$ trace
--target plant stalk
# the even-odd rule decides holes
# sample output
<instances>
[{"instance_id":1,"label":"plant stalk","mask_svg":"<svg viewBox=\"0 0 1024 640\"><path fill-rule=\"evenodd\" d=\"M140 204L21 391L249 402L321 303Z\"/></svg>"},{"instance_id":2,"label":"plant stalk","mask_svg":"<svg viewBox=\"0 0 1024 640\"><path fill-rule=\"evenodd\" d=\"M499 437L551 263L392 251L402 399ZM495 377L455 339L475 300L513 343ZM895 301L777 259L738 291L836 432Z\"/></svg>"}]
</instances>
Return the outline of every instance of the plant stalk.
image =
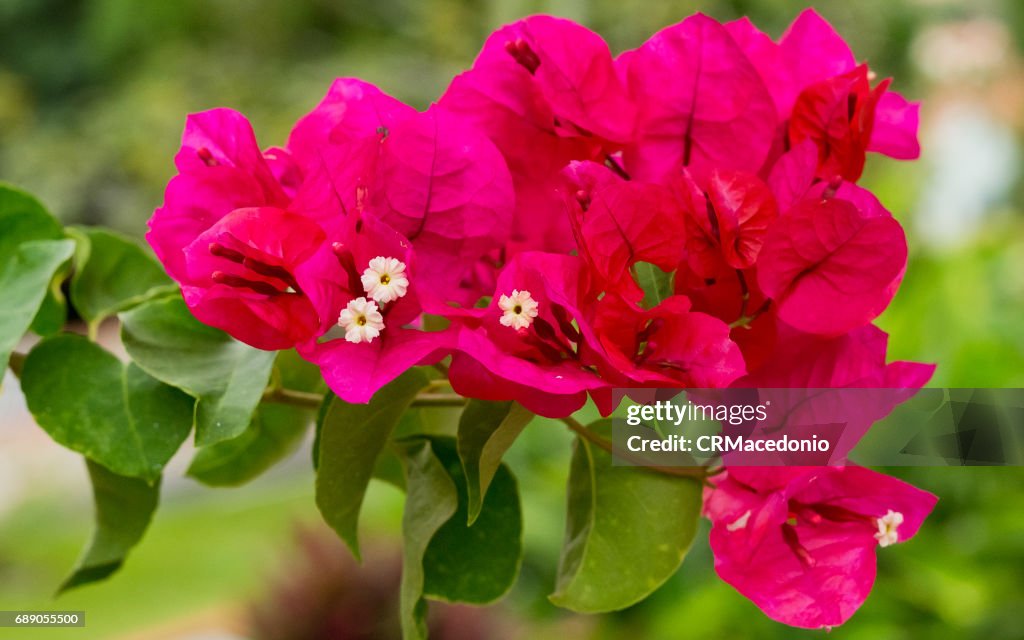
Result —
<instances>
[{"instance_id":1,"label":"plant stalk","mask_svg":"<svg viewBox=\"0 0 1024 640\"><path fill-rule=\"evenodd\" d=\"M584 439L614 456L637 463L638 466L666 475L691 478L703 482L709 474L704 467L670 467L646 464L624 452L615 450L613 444L593 432L570 415L561 419L572 431Z\"/></svg>"}]
</instances>

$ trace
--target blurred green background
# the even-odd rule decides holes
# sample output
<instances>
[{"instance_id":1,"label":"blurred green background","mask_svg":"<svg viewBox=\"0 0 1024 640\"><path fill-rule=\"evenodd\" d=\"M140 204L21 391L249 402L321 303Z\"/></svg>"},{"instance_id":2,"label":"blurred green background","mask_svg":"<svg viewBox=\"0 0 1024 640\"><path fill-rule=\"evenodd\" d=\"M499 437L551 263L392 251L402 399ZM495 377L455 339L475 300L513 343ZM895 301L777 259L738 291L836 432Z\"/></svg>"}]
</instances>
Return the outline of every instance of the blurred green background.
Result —
<instances>
[{"instance_id":1,"label":"blurred green background","mask_svg":"<svg viewBox=\"0 0 1024 640\"><path fill-rule=\"evenodd\" d=\"M106 224L140 237L169 177L185 114L222 105L249 115L263 146L282 143L295 119L313 107L336 76L359 76L420 108L440 95L452 75L468 66L488 33L500 24L537 11L574 18L603 33L615 52L640 44L650 33L699 10L725 21L745 14L774 36L807 4L790 0L676 1L376 0L372 2L235 0L4 0L0 7L0 178L35 192L65 223ZM1024 4L1013 0L839 0L814 3L881 76L894 75L896 89L923 103L923 160L908 164L873 156L864 181L907 227L912 259L900 295L879 322L891 335L891 357L939 363L934 386L1024 386L1024 183L1021 166L1024 137ZM344 612L344 593L391 588L402 496L388 486L375 486L368 502L365 538L379 548L378 558L357 572L317 520L307 451L242 490L210 490L183 479L168 479L161 508L146 539L112 581L51 600L51 594L89 534L91 507L82 463L46 439L25 414L15 382L7 377L0 411L0 609L86 609L86 629L32 632L32 638L328 638L303 621ZM830 634L837 638L1024 638L1024 469L892 469L895 474L941 496L937 510L914 542L879 552L879 578L872 596L850 623ZM623 638L818 637L774 624L714 575L705 536L700 536L679 574L647 601L617 615L581 618L547 605L561 539L570 437L560 425L535 422L509 454L525 499L527 557L514 592L497 607L481 611L446 609L434 622L440 638ZM168 473L180 475L189 453L182 452Z\"/></svg>"}]
</instances>

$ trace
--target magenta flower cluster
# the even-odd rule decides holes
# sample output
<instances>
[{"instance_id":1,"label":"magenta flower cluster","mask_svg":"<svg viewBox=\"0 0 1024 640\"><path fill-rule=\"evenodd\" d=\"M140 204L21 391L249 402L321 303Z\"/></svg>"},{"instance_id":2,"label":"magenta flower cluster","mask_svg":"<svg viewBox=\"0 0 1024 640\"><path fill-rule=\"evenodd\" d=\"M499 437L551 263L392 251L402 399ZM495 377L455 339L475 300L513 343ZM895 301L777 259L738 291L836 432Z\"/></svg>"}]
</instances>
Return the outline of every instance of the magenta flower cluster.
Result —
<instances>
[{"instance_id":1,"label":"magenta flower cluster","mask_svg":"<svg viewBox=\"0 0 1024 640\"><path fill-rule=\"evenodd\" d=\"M613 388L804 387L919 387L931 377L931 365L886 361L886 335L871 324L891 301L903 277L908 252L902 227L871 193L858 185L868 151L908 160L918 156L918 105L907 101L856 60L844 41L814 11L807 11L775 42L745 19L725 24L698 14L657 33L639 47L613 57L601 36L569 20L535 15L492 33L473 65L427 111L419 112L358 79L337 79L319 105L298 121L284 146L261 150L245 116L224 108L189 116L164 203L150 219L149 241L197 318L263 350L291 349L319 366L329 387L345 401L361 403L408 368L450 358L450 382L459 395L487 400L514 400L539 415L562 418L592 399L604 414L613 410ZM776 620L803 627L840 625L862 604L875 578L875 549L913 536L936 498L897 480L858 467L735 469L716 477L704 500L719 574Z\"/></svg>"}]
</instances>

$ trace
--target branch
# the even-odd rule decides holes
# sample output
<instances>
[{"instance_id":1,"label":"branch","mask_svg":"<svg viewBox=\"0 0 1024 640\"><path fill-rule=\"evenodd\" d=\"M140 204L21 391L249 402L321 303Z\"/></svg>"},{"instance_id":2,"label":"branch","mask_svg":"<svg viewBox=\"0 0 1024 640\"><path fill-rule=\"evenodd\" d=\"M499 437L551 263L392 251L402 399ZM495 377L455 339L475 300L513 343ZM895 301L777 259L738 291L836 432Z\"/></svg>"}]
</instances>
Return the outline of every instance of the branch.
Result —
<instances>
[{"instance_id":1,"label":"branch","mask_svg":"<svg viewBox=\"0 0 1024 640\"><path fill-rule=\"evenodd\" d=\"M614 455L615 453L612 443L599 436L585 427L581 423L571 416L561 417L561 421L567 425L569 429L581 437L609 453Z\"/></svg>"},{"instance_id":2,"label":"branch","mask_svg":"<svg viewBox=\"0 0 1024 640\"><path fill-rule=\"evenodd\" d=\"M771 299L767 299L754 313L748 316L743 314L742 316L728 325L731 330L738 327L742 327L746 328L763 313L767 311L771 304Z\"/></svg>"},{"instance_id":3,"label":"branch","mask_svg":"<svg viewBox=\"0 0 1024 640\"><path fill-rule=\"evenodd\" d=\"M319 407L323 401L324 396L320 394L300 391L278 387L268 389L263 393L262 401L271 403L282 404L287 404L295 406L315 409Z\"/></svg>"},{"instance_id":4,"label":"branch","mask_svg":"<svg viewBox=\"0 0 1024 640\"><path fill-rule=\"evenodd\" d=\"M435 393L425 392L416 396L411 405L413 407L459 407L463 406L467 403L467 399L456 394L450 393Z\"/></svg>"},{"instance_id":5,"label":"branch","mask_svg":"<svg viewBox=\"0 0 1024 640\"><path fill-rule=\"evenodd\" d=\"M632 179L630 176L612 155L606 153L605 160L605 165L621 178L628 181Z\"/></svg>"},{"instance_id":6,"label":"branch","mask_svg":"<svg viewBox=\"0 0 1024 640\"><path fill-rule=\"evenodd\" d=\"M277 404L283 404L314 409L319 408L323 401L324 396L320 394L282 388L269 388L263 393L262 401ZM411 407L460 407L465 405L467 400L461 396L450 393L435 393L428 391L419 394L412 402Z\"/></svg>"},{"instance_id":7,"label":"branch","mask_svg":"<svg viewBox=\"0 0 1024 640\"><path fill-rule=\"evenodd\" d=\"M27 355L16 351L11 353L9 357L8 366L15 375L20 378L24 363Z\"/></svg>"},{"instance_id":8,"label":"branch","mask_svg":"<svg viewBox=\"0 0 1024 640\"><path fill-rule=\"evenodd\" d=\"M668 467L648 464L625 452L615 450L614 445L584 426L570 415L561 419L572 431L584 439L612 455L634 463L641 467L666 475L689 478L704 482L709 473L704 467Z\"/></svg>"}]
</instances>

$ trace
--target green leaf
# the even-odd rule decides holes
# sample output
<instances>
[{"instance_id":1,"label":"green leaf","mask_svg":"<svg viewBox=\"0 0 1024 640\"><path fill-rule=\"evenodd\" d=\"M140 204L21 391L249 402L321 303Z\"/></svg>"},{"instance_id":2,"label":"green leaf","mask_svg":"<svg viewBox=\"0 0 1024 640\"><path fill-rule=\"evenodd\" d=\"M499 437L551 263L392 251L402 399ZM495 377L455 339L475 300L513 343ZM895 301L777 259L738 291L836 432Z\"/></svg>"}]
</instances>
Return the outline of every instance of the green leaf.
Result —
<instances>
[{"instance_id":1,"label":"green leaf","mask_svg":"<svg viewBox=\"0 0 1024 640\"><path fill-rule=\"evenodd\" d=\"M641 467L613 466L610 454L582 439L575 442L568 485L568 508L566 532L559 564L556 591L548 598L556 605L579 612L591 613L612 611L628 607L649 595L678 569L695 536L701 505L701 485L695 480L661 474ZM600 433L610 432L610 420L603 420L588 427Z\"/></svg>"},{"instance_id":2,"label":"green leaf","mask_svg":"<svg viewBox=\"0 0 1024 640\"><path fill-rule=\"evenodd\" d=\"M43 240L64 240L64 231L59 222L33 197L27 193L0 182L0 269L11 260L22 245L28 242ZM31 325L31 330L42 336L53 334L61 329L66 319L66 305L60 286L68 274L63 270L59 270L52 278L46 294Z\"/></svg>"},{"instance_id":3,"label":"green leaf","mask_svg":"<svg viewBox=\"0 0 1024 640\"><path fill-rule=\"evenodd\" d=\"M406 479L401 457L392 448L386 448L381 454L376 463L373 473L373 478L383 481L404 492L406 491Z\"/></svg>"},{"instance_id":4,"label":"green leaf","mask_svg":"<svg viewBox=\"0 0 1024 640\"><path fill-rule=\"evenodd\" d=\"M209 486L239 486L258 476L295 450L312 419L312 411L285 405L267 403L258 407L249 426L240 436L201 448L197 451L187 471L187 475Z\"/></svg>"},{"instance_id":5,"label":"green leaf","mask_svg":"<svg viewBox=\"0 0 1024 640\"><path fill-rule=\"evenodd\" d=\"M59 240L65 236L60 224L43 206L40 202L28 193L7 184L0 183L0 264L6 263L23 243L39 240Z\"/></svg>"},{"instance_id":6,"label":"green leaf","mask_svg":"<svg viewBox=\"0 0 1024 640\"><path fill-rule=\"evenodd\" d=\"M471 399L460 417L457 438L459 455L467 482L468 496L468 524L472 525L478 516L489 486L503 456L528 423L532 420L533 414L515 402L489 402Z\"/></svg>"},{"instance_id":7,"label":"green leaf","mask_svg":"<svg viewBox=\"0 0 1024 640\"><path fill-rule=\"evenodd\" d=\"M61 334L43 340L29 354L23 366L21 383L29 408L38 424L58 443L82 454L117 474L156 482L162 469L188 435L192 422L193 400L183 393L154 379L134 364L124 364L104 349L79 335Z\"/></svg>"},{"instance_id":8,"label":"green leaf","mask_svg":"<svg viewBox=\"0 0 1024 640\"><path fill-rule=\"evenodd\" d=\"M253 479L287 456L296 449L315 415L313 410L282 404L264 402L258 406L249 425L243 433L237 437L200 448L196 453L186 475L210 486L237 486ZM273 379L284 388L307 392L320 392L324 386L318 367L301 359L294 350L278 352L273 365Z\"/></svg>"},{"instance_id":9,"label":"green leaf","mask_svg":"<svg viewBox=\"0 0 1024 640\"><path fill-rule=\"evenodd\" d=\"M0 381L4 375L10 355L32 323L46 295L47 289L55 271L70 258L74 246L71 240L42 240L27 242L16 249L10 259L0 265L0 300L4 301L0 307L0 362L4 368L0 372Z\"/></svg>"},{"instance_id":10,"label":"green leaf","mask_svg":"<svg viewBox=\"0 0 1024 640\"><path fill-rule=\"evenodd\" d=\"M314 438L311 449L311 454L314 472L319 469L320 459L320 448L322 428L326 414L336 397L334 393L328 390L325 394L324 399L318 410L314 430Z\"/></svg>"},{"instance_id":11,"label":"green leaf","mask_svg":"<svg viewBox=\"0 0 1024 640\"><path fill-rule=\"evenodd\" d=\"M644 293L642 305L646 310L654 307L673 294L673 288L672 275L663 271L655 265L644 262L637 262L633 267L634 276Z\"/></svg>"},{"instance_id":12,"label":"green leaf","mask_svg":"<svg viewBox=\"0 0 1024 640\"><path fill-rule=\"evenodd\" d=\"M70 271L70 259L59 268L51 279L46 294L38 311L31 324L31 331L43 337L55 334L62 330L67 321L67 301L62 290L62 286Z\"/></svg>"},{"instance_id":13,"label":"green leaf","mask_svg":"<svg viewBox=\"0 0 1024 640\"><path fill-rule=\"evenodd\" d=\"M197 399L195 409L196 445L206 446L239 436L246 430L267 386L275 356L274 352L262 351L235 340L221 330L203 324L194 318L179 295L150 301L120 315L122 323L122 341L128 353L137 364L155 378L180 389Z\"/></svg>"},{"instance_id":14,"label":"green leaf","mask_svg":"<svg viewBox=\"0 0 1024 640\"><path fill-rule=\"evenodd\" d=\"M96 526L91 540L70 575L58 590L62 592L89 583L105 579L120 568L129 552L143 537L158 503L159 495L159 480L151 485L141 480L117 475L95 462L87 461L94 496Z\"/></svg>"},{"instance_id":15,"label":"green leaf","mask_svg":"<svg viewBox=\"0 0 1024 640\"><path fill-rule=\"evenodd\" d=\"M490 499L473 526L467 526L467 495L465 479L453 439L448 437L416 438L399 443L406 469L407 498L403 518L403 570L401 592L401 615L404 638L425 638L426 598L454 602L483 604L494 601L508 591L519 572L522 549L522 518L517 486L514 477L505 465L500 466L493 478Z\"/></svg>"},{"instance_id":16,"label":"green leaf","mask_svg":"<svg viewBox=\"0 0 1024 640\"><path fill-rule=\"evenodd\" d=\"M458 495L458 507L455 513L434 535L423 558L425 578L423 590L426 597L451 602L485 604L498 599L510 589L519 573L522 556L522 516L517 483L506 465L497 462L487 502L472 525L467 525L468 501L467 484L454 442L451 438L433 438L432 443L434 453L455 485Z\"/></svg>"},{"instance_id":17,"label":"green leaf","mask_svg":"<svg viewBox=\"0 0 1024 640\"><path fill-rule=\"evenodd\" d=\"M360 557L358 538L358 519L366 489L373 474L377 460L388 441L396 425L419 391L428 385L428 378L418 369L411 369L375 393L369 404L349 404L332 395L320 416L316 486L316 502L325 520L338 534L356 557Z\"/></svg>"},{"instance_id":18,"label":"green leaf","mask_svg":"<svg viewBox=\"0 0 1024 640\"><path fill-rule=\"evenodd\" d=\"M102 229L78 227L69 229L69 234L76 239L75 270L70 283L70 295L72 304L93 331L106 318L122 310L127 309L163 291L171 291L174 287L161 266L140 246L133 241L114 232Z\"/></svg>"},{"instance_id":19,"label":"green leaf","mask_svg":"<svg viewBox=\"0 0 1024 640\"><path fill-rule=\"evenodd\" d=\"M318 366L301 358L294 349L277 352L273 365L274 379L284 388L313 393L324 393L327 388Z\"/></svg>"},{"instance_id":20,"label":"green leaf","mask_svg":"<svg viewBox=\"0 0 1024 640\"><path fill-rule=\"evenodd\" d=\"M424 558L433 537L456 512L458 505L458 490L441 461L437 458L429 441L417 440L406 444L404 452L408 489L402 524L403 538L403 563L400 593L400 612L403 640L425 639L427 635L426 622L427 604L423 597L425 581Z\"/></svg>"}]
</instances>

